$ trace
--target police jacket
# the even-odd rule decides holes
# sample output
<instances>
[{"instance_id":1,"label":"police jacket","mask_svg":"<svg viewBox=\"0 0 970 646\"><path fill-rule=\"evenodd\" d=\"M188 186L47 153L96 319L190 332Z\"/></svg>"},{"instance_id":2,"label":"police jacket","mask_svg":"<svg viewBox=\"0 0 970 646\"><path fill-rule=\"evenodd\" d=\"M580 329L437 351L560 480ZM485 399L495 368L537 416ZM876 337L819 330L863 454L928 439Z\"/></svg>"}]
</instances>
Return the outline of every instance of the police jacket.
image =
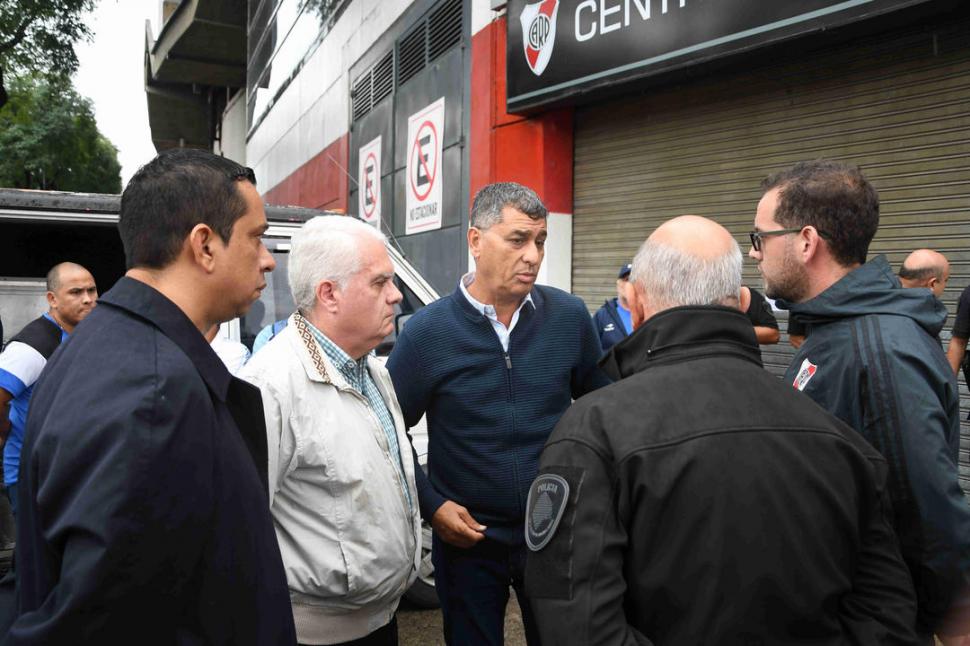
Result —
<instances>
[{"instance_id":1,"label":"police jacket","mask_svg":"<svg viewBox=\"0 0 970 646\"><path fill-rule=\"evenodd\" d=\"M970 509L958 482L958 455L960 438L959 399L956 380L937 338L947 316L946 309L927 288L902 288L883 255L854 270L815 298L800 304L780 303L806 323L810 335L798 351L785 377L787 384L797 388L852 427L881 452L890 467L889 487L902 553L912 573L919 603L919 630L947 634L970 634Z\"/></svg>"},{"instance_id":2,"label":"police jacket","mask_svg":"<svg viewBox=\"0 0 970 646\"><path fill-rule=\"evenodd\" d=\"M615 297L606 301L593 315L593 320L601 346L604 352L608 351L614 345L627 337L627 333L617 308L619 300Z\"/></svg>"},{"instance_id":3,"label":"police jacket","mask_svg":"<svg viewBox=\"0 0 970 646\"><path fill-rule=\"evenodd\" d=\"M530 491L526 520L527 558L526 587L536 613L543 643L612 645L653 644L912 644L915 597L888 518L885 461L854 432L762 368L753 328L743 313L720 307L683 307L658 313L603 359L607 373L622 380L578 400L560 420L541 456L539 474Z\"/></svg>"},{"instance_id":4,"label":"police jacket","mask_svg":"<svg viewBox=\"0 0 970 646\"><path fill-rule=\"evenodd\" d=\"M26 429L20 475L16 562L18 614L3 644L278 645L293 644L296 638L284 571L268 507L266 488L266 436L259 390L231 376L200 333L178 306L144 283L123 277L51 358L34 391Z\"/></svg>"}]
</instances>

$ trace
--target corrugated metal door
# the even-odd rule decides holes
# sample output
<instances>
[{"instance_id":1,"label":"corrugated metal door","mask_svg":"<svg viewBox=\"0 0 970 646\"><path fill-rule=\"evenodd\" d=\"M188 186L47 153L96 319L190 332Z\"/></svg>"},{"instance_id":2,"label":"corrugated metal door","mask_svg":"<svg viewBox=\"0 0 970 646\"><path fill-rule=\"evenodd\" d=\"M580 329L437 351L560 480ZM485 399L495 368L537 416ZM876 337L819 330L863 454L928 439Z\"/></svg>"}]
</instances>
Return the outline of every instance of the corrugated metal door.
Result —
<instances>
[{"instance_id":1,"label":"corrugated metal door","mask_svg":"<svg viewBox=\"0 0 970 646\"><path fill-rule=\"evenodd\" d=\"M881 224L870 253L885 253L895 268L913 248L928 247L942 251L952 262L952 277L943 298L952 315L942 338L946 344L959 293L970 281L970 56L970 22L949 22L886 34L788 60L775 58L757 67L650 91L643 96L579 110L576 117L573 288L593 311L612 294L617 267L631 258L642 241L661 222L687 212L714 218L731 230L746 253L762 177L804 159L828 157L860 164L881 195ZM771 371L781 375L793 355L784 333L780 345L763 347L764 362ZM970 425L964 420L961 466L965 492L970 490ZM756 267L746 259L745 284L761 287ZM970 407L970 398L961 376L962 414Z\"/></svg>"}]
</instances>

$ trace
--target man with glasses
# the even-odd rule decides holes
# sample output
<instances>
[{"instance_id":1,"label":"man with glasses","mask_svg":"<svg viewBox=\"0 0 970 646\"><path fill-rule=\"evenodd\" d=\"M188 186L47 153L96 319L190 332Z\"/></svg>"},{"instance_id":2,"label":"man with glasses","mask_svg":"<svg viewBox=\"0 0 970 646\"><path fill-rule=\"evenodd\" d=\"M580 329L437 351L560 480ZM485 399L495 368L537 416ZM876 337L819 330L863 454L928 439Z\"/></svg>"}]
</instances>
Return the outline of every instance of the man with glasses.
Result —
<instances>
[{"instance_id":1,"label":"man with glasses","mask_svg":"<svg viewBox=\"0 0 970 646\"><path fill-rule=\"evenodd\" d=\"M756 260L764 279L767 296L806 323L810 333L788 369L785 380L861 433L887 459L895 528L919 598L916 630L929 645L934 633L955 644L970 631L970 509L958 483L959 403L956 381L936 338L946 318L946 309L930 292L903 288L883 255L866 262L868 247L878 228L879 204L877 192L857 168L827 160L800 163L765 180L751 238L750 258Z\"/></svg>"}]
</instances>

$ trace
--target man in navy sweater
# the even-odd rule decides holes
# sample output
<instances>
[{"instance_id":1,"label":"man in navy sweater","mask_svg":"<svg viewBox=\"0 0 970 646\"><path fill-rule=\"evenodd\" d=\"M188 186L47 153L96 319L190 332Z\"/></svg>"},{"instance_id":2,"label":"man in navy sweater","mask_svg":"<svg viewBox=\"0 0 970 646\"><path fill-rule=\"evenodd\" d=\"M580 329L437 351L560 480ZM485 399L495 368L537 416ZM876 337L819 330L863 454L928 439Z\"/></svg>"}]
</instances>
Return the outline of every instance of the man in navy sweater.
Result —
<instances>
[{"instance_id":1,"label":"man in navy sweater","mask_svg":"<svg viewBox=\"0 0 970 646\"><path fill-rule=\"evenodd\" d=\"M426 307L408 321L387 363L407 425L413 426L427 413L429 433L428 475L416 469L421 513L434 526L433 555L436 585L443 609L445 638L448 644L502 644L505 609L511 584L519 598L528 644L539 643L531 608L524 601L523 575L526 550L522 528L528 489L537 472L538 457L551 431L572 400L609 382L596 365L601 352L598 337L582 300L560 290L534 284L545 252L547 210L533 190L513 182L486 185L474 198L468 242L477 270L462 277L454 293Z\"/></svg>"}]
</instances>

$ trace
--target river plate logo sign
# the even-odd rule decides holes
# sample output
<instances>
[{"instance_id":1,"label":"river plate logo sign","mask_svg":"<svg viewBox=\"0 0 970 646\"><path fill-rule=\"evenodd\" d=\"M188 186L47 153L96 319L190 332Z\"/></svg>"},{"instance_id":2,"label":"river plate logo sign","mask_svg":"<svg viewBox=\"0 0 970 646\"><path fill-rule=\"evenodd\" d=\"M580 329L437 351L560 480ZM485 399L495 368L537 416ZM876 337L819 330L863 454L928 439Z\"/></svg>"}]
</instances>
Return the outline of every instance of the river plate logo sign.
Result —
<instances>
[{"instance_id":1,"label":"river plate logo sign","mask_svg":"<svg viewBox=\"0 0 970 646\"><path fill-rule=\"evenodd\" d=\"M540 76L546 68L550 60L555 42L556 26L556 18L559 6L559 0L543 0L539 2L525 5L520 16L525 57L530 68L536 76Z\"/></svg>"}]
</instances>

